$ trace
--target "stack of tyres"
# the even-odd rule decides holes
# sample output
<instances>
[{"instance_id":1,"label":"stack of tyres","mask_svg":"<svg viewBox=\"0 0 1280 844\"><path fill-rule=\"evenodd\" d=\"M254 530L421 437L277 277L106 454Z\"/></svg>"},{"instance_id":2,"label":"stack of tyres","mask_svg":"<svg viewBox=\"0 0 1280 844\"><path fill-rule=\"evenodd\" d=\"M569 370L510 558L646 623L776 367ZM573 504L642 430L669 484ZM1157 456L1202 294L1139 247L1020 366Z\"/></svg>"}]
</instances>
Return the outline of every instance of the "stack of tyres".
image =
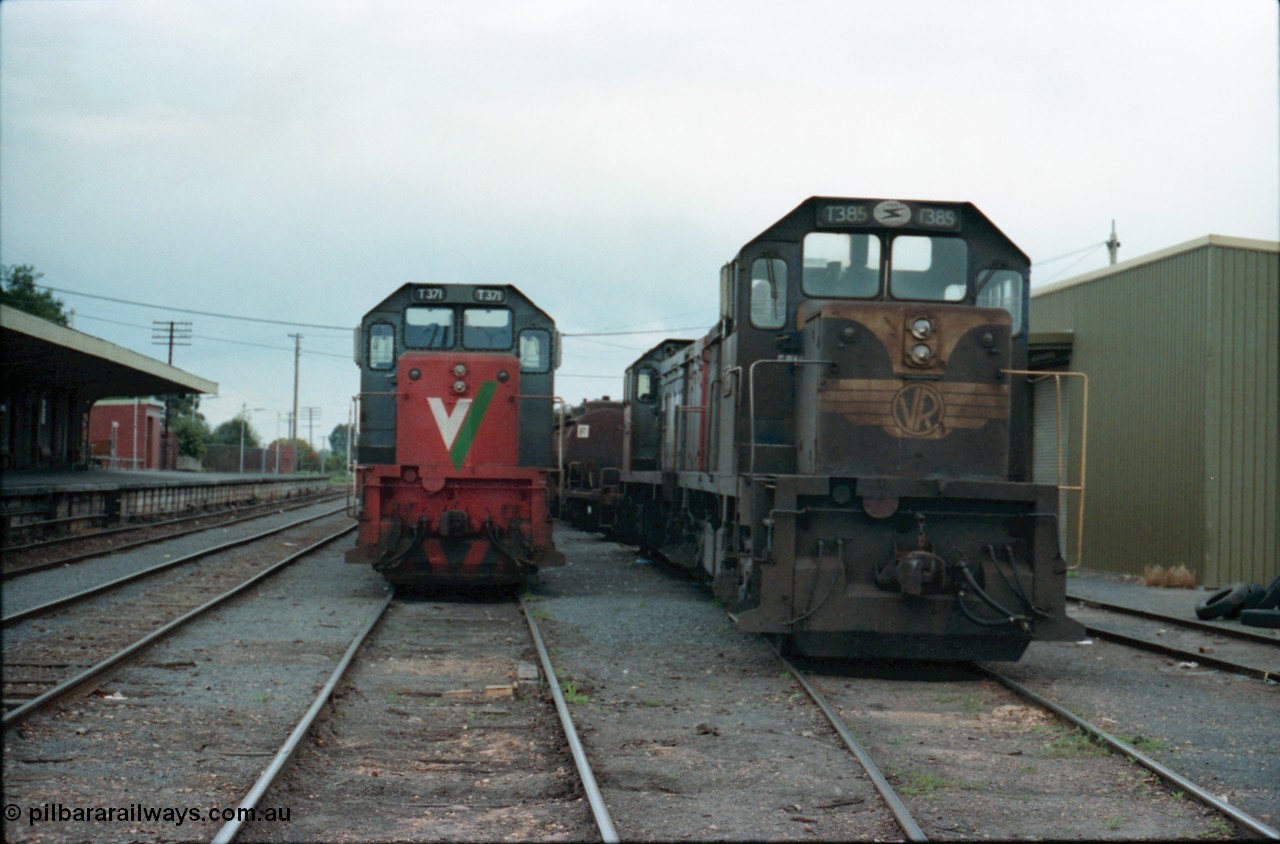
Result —
<instances>
[{"instance_id":1,"label":"stack of tyres","mask_svg":"<svg viewBox=\"0 0 1280 844\"><path fill-rule=\"evenodd\" d=\"M1214 591L1197 604L1195 610L1197 617L1203 620L1220 618L1227 619L1238 618L1244 625L1275 629L1280 628L1280 576L1276 576L1266 588L1257 583L1238 582Z\"/></svg>"}]
</instances>

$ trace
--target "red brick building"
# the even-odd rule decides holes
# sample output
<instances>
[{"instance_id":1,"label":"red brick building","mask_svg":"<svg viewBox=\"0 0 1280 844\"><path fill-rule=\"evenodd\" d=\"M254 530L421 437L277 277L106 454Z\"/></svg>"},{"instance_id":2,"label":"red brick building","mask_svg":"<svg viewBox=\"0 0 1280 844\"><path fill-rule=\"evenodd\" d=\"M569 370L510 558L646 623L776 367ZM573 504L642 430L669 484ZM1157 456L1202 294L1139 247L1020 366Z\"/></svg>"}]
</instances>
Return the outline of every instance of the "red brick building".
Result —
<instances>
[{"instance_id":1,"label":"red brick building","mask_svg":"<svg viewBox=\"0 0 1280 844\"><path fill-rule=\"evenodd\" d=\"M101 468L129 470L157 470L166 465L162 462L163 404L153 399L109 399L96 402L89 412L89 438L92 454ZM174 460L170 459L167 465L174 465Z\"/></svg>"}]
</instances>

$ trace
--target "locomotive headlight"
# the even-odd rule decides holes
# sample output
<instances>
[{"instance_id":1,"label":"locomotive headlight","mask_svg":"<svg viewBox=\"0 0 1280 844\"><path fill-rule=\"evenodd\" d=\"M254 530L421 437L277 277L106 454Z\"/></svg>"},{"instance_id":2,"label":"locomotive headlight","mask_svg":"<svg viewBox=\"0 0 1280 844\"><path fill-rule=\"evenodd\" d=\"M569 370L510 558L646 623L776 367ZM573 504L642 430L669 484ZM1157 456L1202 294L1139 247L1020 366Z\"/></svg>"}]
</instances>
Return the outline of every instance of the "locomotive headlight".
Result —
<instances>
[{"instance_id":1,"label":"locomotive headlight","mask_svg":"<svg viewBox=\"0 0 1280 844\"><path fill-rule=\"evenodd\" d=\"M453 385L453 389L455 393L462 394L467 390L467 383L461 380L456 380Z\"/></svg>"},{"instance_id":2,"label":"locomotive headlight","mask_svg":"<svg viewBox=\"0 0 1280 844\"><path fill-rule=\"evenodd\" d=\"M979 343L985 348L991 349L995 343L995 336L993 332L985 331L979 335Z\"/></svg>"},{"instance_id":3,"label":"locomotive headlight","mask_svg":"<svg viewBox=\"0 0 1280 844\"><path fill-rule=\"evenodd\" d=\"M918 366L926 366L930 364L933 358L933 352L930 347L922 343L913 346L909 353L911 363Z\"/></svg>"},{"instance_id":4,"label":"locomotive headlight","mask_svg":"<svg viewBox=\"0 0 1280 844\"><path fill-rule=\"evenodd\" d=\"M913 337L921 341L926 340L933 335L934 329L930 321L927 318L921 317L914 320L910 326L910 331Z\"/></svg>"},{"instance_id":5,"label":"locomotive headlight","mask_svg":"<svg viewBox=\"0 0 1280 844\"><path fill-rule=\"evenodd\" d=\"M459 379L465 376L468 372L467 368L464 364L458 363L452 370L454 376Z\"/></svg>"}]
</instances>

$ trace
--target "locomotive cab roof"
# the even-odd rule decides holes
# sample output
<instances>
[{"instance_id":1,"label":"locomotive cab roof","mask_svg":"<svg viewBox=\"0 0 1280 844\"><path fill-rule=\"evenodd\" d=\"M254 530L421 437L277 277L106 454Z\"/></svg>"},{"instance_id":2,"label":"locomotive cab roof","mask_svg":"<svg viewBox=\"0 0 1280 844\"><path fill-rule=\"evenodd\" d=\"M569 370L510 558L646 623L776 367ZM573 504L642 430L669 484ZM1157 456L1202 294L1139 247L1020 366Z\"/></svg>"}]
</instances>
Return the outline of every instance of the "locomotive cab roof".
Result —
<instances>
[{"instance_id":1,"label":"locomotive cab roof","mask_svg":"<svg viewBox=\"0 0 1280 844\"><path fill-rule=\"evenodd\" d=\"M806 234L816 231L880 230L886 232L920 234L946 234L962 236L971 240L997 240L1003 249L1013 251L1023 263L1030 265L1030 259L993 223L973 203L920 200L811 196L742 246L737 258L759 242L799 242ZM954 215L954 223L934 222L948 218L938 215L937 211L951 211Z\"/></svg>"}]
</instances>

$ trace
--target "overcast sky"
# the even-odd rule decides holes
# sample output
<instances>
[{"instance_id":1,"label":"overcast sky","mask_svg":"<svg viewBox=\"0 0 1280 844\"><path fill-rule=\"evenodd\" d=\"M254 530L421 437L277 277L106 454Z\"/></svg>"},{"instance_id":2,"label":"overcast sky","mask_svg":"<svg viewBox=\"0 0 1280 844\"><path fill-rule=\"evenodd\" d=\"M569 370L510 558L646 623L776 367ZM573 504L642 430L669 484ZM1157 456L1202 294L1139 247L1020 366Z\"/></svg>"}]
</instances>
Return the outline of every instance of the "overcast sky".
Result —
<instances>
[{"instance_id":1,"label":"overcast sky","mask_svg":"<svg viewBox=\"0 0 1280 844\"><path fill-rule=\"evenodd\" d=\"M303 334L299 405L319 408L316 441L346 419L358 382L350 331L363 313L404 282L515 283L571 334L656 329L655 334L567 338L557 391L570 401L620 392L622 369L665 335L696 337L717 317L718 268L748 240L811 194L972 201L1033 258L1033 284L1104 267L1111 220L1116 219L1123 261L1211 233L1279 240L1278 27L1276 0L1073 0L821 1L397 0L346 2L255 0L4 0L0 13L0 263L33 265L75 315L75 328L164 361L168 350L152 344L153 320L191 320L192 345L175 349L174 365L221 385L202 407L214 425L252 407L252 425L269 438L284 434L293 391L293 333ZM305 323L303 328L180 313L164 307Z\"/></svg>"}]
</instances>

